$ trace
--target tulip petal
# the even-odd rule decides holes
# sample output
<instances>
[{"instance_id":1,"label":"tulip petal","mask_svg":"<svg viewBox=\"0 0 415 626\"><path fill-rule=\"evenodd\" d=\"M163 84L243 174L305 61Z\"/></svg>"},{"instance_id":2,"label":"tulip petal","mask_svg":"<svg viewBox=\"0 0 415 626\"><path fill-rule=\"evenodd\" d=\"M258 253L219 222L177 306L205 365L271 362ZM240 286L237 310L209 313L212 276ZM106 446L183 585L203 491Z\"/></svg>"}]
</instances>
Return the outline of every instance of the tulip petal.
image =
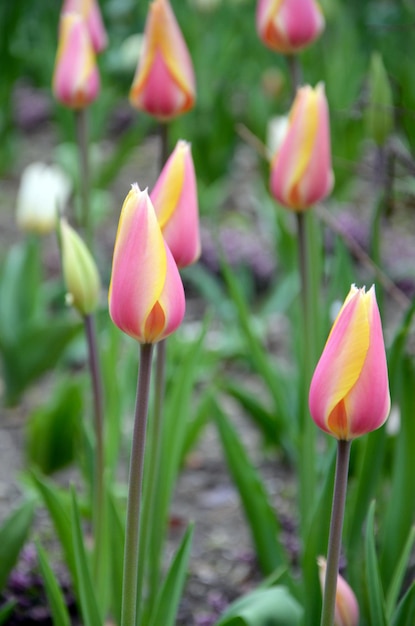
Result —
<instances>
[{"instance_id":1,"label":"tulip petal","mask_svg":"<svg viewBox=\"0 0 415 626\"><path fill-rule=\"evenodd\" d=\"M133 82L130 92L130 101L132 105L162 119L166 119L187 111L193 107L195 96L195 81L192 62L181 32L168 0L155 0L150 6L145 32L144 49Z\"/></svg>"},{"instance_id":2,"label":"tulip petal","mask_svg":"<svg viewBox=\"0 0 415 626\"><path fill-rule=\"evenodd\" d=\"M373 430L381 426L389 415L390 403L386 358L379 312L376 302L374 286L367 292L353 286L335 322L313 376L310 388L309 403L311 415L318 426L338 438L347 440Z\"/></svg>"},{"instance_id":3,"label":"tulip petal","mask_svg":"<svg viewBox=\"0 0 415 626\"><path fill-rule=\"evenodd\" d=\"M98 94L100 85L100 81L93 48L82 16L76 13L63 13L60 22L59 44L56 59L53 80L53 91L56 98L65 105L77 109L82 108L94 101Z\"/></svg>"},{"instance_id":4,"label":"tulip petal","mask_svg":"<svg viewBox=\"0 0 415 626\"><path fill-rule=\"evenodd\" d=\"M116 325L120 327L123 331L140 341L145 334L145 327L147 318L161 295L166 278L167 255L162 235L155 215L146 192L142 192L134 185L127 197L122 208L116 239L114 251L112 275L109 293L110 309L110 315Z\"/></svg>"},{"instance_id":5,"label":"tulip petal","mask_svg":"<svg viewBox=\"0 0 415 626\"><path fill-rule=\"evenodd\" d=\"M150 196L152 201L165 239L179 268L195 263L200 254L200 239L196 179L191 152L190 144L184 141L180 141L166 163Z\"/></svg>"}]
</instances>

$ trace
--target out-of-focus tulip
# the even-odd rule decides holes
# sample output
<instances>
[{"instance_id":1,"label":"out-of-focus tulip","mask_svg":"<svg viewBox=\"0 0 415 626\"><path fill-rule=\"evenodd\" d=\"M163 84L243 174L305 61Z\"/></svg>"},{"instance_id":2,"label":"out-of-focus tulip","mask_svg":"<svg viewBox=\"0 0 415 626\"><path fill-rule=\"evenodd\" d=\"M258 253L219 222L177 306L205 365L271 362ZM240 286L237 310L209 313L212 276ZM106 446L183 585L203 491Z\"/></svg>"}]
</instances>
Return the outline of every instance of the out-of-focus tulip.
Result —
<instances>
[{"instance_id":1,"label":"out-of-focus tulip","mask_svg":"<svg viewBox=\"0 0 415 626\"><path fill-rule=\"evenodd\" d=\"M99 5L97 0L64 0L63 8L61 13L73 12L81 14L87 25L88 30L95 53L97 54L103 51L107 46L108 40L107 35L100 10Z\"/></svg>"},{"instance_id":2,"label":"out-of-focus tulip","mask_svg":"<svg viewBox=\"0 0 415 626\"><path fill-rule=\"evenodd\" d=\"M323 84L319 83L314 90L311 86L303 86L298 91L290 113L286 132L277 151L272 160L270 182L271 192L277 201L283 205L295 211L303 211L324 198L330 193L334 180L331 164L330 133L328 108Z\"/></svg>"},{"instance_id":3,"label":"out-of-focus tulip","mask_svg":"<svg viewBox=\"0 0 415 626\"><path fill-rule=\"evenodd\" d=\"M369 74L369 100L365 117L367 131L369 136L380 146L384 145L390 134L393 128L393 104L391 88L385 68L380 53L374 52L371 59Z\"/></svg>"},{"instance_id":4,"label":"out-of-focus tulip","mask_svg":"<svg viewBox=\"0 0 415 626\"><path fill-rule=\"evenodd\" d=\"M188 111L193 107L195 99L195 80L192 62L180 29L168 0L155 0L150 6L145 29L144 48L139 60L130 93L130 101L133 107L144 111L161 120L168 120Z\"/></svg>"},{"instance_id":5,"label":"out-of-focus tulip","mask_svg":"<svg viewBox=\"0 0 415 626\"><path fill-rule=\"evenodd\" d=\"M46 234L55 229L58 212L62 214L71 192L71 182L64 172L58 166L49 166L40 162L35 162L26 167L23 172L17 197L16 221L19 227L23 230L40 234Z\"/></svg>"},{"instance_id":6,"label":"out-of-focus tulip","mask_svg":"<svg viewBox=\"0 0 415 626\"><path fill-rule=\"evenodd\" d=\"M374 285L368 292L353 285L335 321L311 381L309 404L311 415L317 426L340 440L350 440L379 428L387 419L390 408L390 399L385 349L379 312L376 300Z\"/></svg>"},{"instance_id":7,"label":"out-of-focus tulip","mask_svg":"<svg viewBox=\"0 0 415 626\"><path fill-rule=\"evenodd\" d=\"M93 258L85 243L73 228L69 225L65 219L61 219L60 224L60 231L62 266L64 279L68 291L67 298L68 303L78 310L80 314L86 316L93 312L98 307L101 285L100 279L97 267Z\"/></svg>"},{"instance_id":8,"label":"out-of-focus tulip","mask_svg":"<svg viewBox=\"0 0 415 626\"><path fill-rule=\"evenodd\" d=\"M146 190L142 192L135 183L123 203L115 244L109 295L109 309L112 320L121 330L141 343L154 343L163 339L176 330L181 323L185 312L185 300L183 287L177 266L161 232L153 206Z\"/></svg>"},{"instance_id":9,"label":"out-of-focus tulip","mask_svg":"<svg viewBox=\"0 0 415 626\"><path fill-rule=\"evenodd\" d=\"M164 237L179 268L187 266L193 263L198 259L201 249L199 228L198 207L196 180L190 143L180 140L167 161L150 195Z\"/></svg>"},{"instance_id":10,"label":"out-of-focus tulip","mask_svg":"<svg viewBox=\"0 0 415 626\"><path fill-rule=\"evenodd\" d=\"M359 607L354 592L344 578L339 573L337 580L334 626L358 626L359 620ZM322 590L324 591L326 572L326 561L323 557L319 557L318 561L320 582Z\"/></svg>"},{"instance_id":11,"label":"out-of-focus tulip","mask_svg":"<svg viewBox=\"0 0 415 626\"><path fill-rule=\"evenodd\" d=\"M100 80L94 51L85 21L79 13L63 13L60 21L59 40L52 85L55 97L63 104L73 109L81 109L93 102L99 94Z\"/></svg>"},{"instance_id":12,"label":"out-of-focus tulip","mask_svg":"<svg viewBox=\"0 0 415 626\"><path fill-rule=\"evenodd\" d=\"M280 53L287 54L295 53L305 48L318 38L325 26L325 21L319 5L315 0L259 0L257 7L256 20L258 34L266 46Z\"/></svg>"}]
</instances>

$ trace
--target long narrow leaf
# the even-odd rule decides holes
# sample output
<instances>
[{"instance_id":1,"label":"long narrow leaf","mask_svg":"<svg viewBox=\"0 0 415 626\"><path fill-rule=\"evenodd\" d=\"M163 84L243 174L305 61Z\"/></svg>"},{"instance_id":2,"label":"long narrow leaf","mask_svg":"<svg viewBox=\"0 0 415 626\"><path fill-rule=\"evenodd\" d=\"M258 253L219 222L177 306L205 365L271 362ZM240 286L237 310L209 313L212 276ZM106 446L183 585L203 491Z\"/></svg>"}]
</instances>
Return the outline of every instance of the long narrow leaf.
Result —
<instances>
[{"instance_id":1,"label":"long narrow leaf","mask_svg":"<svg viewBox=\"0 0 415 626\"><path fill-rule=\"evenodd\" d=\"M212 411L222 443L229 470L238 489L246 516L249 524L260 565L264 573L269 574L278 567L287 563L285 552L278 539L280 530L276 515L270 503L262 481L252 464L236 431L217 402L212 397Z\"/></svg>"},{"instance_id":2,"label":"long narrow leaf","mask_svg":"<svg viewBox=\"0 0 415 626\"><path fill-rule=\"evenodd\" d=\"M391 626L412 626L415 622L415 580L405 594L399 604L392 618Z\"/></svg>"},{"instance_id":3,"label":"long narrow leaf","mask_svg":"<svg viewBox=\"0 0 415 626\"><path fill-rule=\"evenodd\" d=\"M6 624L16 605L16 601L14 600L8 600L0 609L0 625L5 624Z\"/></svg>"},{"instance_id":4,"label":"long narrow leaf","mask_svg":"<svg viewBox=\"0 0 415 626\"><path fill-rule=\"evenodd\" d=\"M78 591L79 586L75 564L75 558L72 539L71 518L71 512L69 499L63 495L53 483L35 472L31 472L30 475L37 490L40 494L52 520L57 535L65 558L66 564L71 575L76 595Z\"/></svg>"},{"instance_id":5,"label":"long narrow leaf","mask_svg":"<svg viewBox=\"0 0 415 626\"><path fill-rule=\"evenodd\" d=\"M408 565L415 539L415 527L412 527L395 571L389 588L386 597L386 610L387 622L390 623L392 615L396 605L401 589L402 584L408 567Z\"/></svg>"},{"instance_id":6,"label":"long narrow leaf","mask_svg":"<svg viewBox=\"0 0 415 626\"><path fill-rule=\"evenodd\" d=\"M74 548L76 572L79 583L79 596L82 615L85 626L103 626L98 608L97 599L90 571L82 533L79 513L74 490L72 490L72 509L71 514L73 544Z\"/></svg>"},{"instance_id":7,"label":"long narrow leaf","mask_svg":"<svg viewBox=\"0 0 415 626\"><path fill-rule=\"evenodd\" d=\"M383 591L380 577L377 557L376 553L374 524L375 502L372 502L369 511L367 520L365 548L366 570L366 582L368 593L368 599L370 618L370 623L377 626L387 626L385 611L385 604Z\"/></svg>"},{"instance_id":8,"label":"long narrow leaf","mask_svg":"<svg viewBox=\"0 0 415 626\"><path fill-rule=\"evenodd\" d=\"M33 501L26 501L7 518L0 530L0 589L2 589L6 583L10 573L18 558L20 552L26 540L33 519L34 505Z\"/></svg>"},{"instance_id":9,"label":"long narrow leaf","mask_svg":"<svg viewBox=\"0 0 415 626\"><path fill-rule=\"evenodd\" d=\"M71 621L69 615L62 591L48 560L46 553L38 542L36 545L40 569L44 582L47 597L52 616L54 626L70 626Z\"/></svg>"},{"instance_id":10,"label":"long narrow leaf","mask_svg":"<svg viewBox=\"0 0 415 626\"><path fill-rule=\"evenodd\" d=\"M115 498L111 493L108 498L108 515L109 535L111 538L111 550L110 554L111 558L110 564L111 572L112 604L112 610L114 615L117 619L116 623L120 623L122 596L123 572L123 561L125 534L125 530Z\"/></svg>"},{"instance_id":11,"label":"long narrow leaf","mask_svg":"<svg viewBox=\"0 0 415 626\"><path fill-rule=\"evenodd\" d=\"M179 603L183 590L187 574L187 570L193 532L193 525L190 525L184 535L180 546L175 556L161 588L160 593L152 610L149 626L174 626Z\"/></svg>"},{"instance_id":12,"label":"long narrow leaf","mask_svg":"<svg viewBox=\"0 0 415 626\"><path fill-rule=\"evenodd\" d=\"M215 626L301 626L303 615L303 609L298 603L289 593L285 587L272 587L268 589L258 589L237 600L227 609L225 613Z\"/></svg>"}]
</instances>

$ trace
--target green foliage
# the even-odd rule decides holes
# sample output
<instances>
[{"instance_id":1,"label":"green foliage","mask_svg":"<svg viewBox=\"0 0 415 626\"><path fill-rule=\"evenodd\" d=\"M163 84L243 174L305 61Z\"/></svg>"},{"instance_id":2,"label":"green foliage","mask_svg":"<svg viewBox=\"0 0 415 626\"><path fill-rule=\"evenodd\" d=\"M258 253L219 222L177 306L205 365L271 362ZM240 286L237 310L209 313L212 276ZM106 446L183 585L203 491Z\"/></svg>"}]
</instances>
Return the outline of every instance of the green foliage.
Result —
<instances>
[{"instance_id":1,"label":"green foliage","mask_svg":"<svg viewBox=\"0 0 415 626\"><path fill-rule=\"evenodd\" d=\"M34 505L33 501L24 501L16 510L12 512L4 522L0 529L0 589L4 588L10 573L17 561L20 552L28 536L33 519L34 509Z\"/></svg>"},{"instance_id":2,"label":"green foliage","mask_svg":"<svg viewBox=\"0 0 415 626\"><path fill-rule=\"evenodd\" d=\"M9 405L16 404L27 387L46 372L55 367L57 362L70 342L80 330L81 326L68 320L63 316L51 318L45 298L45 292L42 288L39 258L38 241L28 240L11 248L3 262L0 272L0 356L5 389L5 402Z\"/></svg>"},{"instance_id":3,"label":"green foliage","mask_svg":"<svg viewBox=\"0 0 415 626\"><path fill-rule=\"evenodd\" d=\"M45 474L50 474L66 466L74 461L80 438L80 425L83 409L83 397L79 382L73 381L64 381L54 392L49 404L38 409L31 415L27 424L26 445L26 451L29 464L34 464Z\"/></svg>"},{"instance_id":4,"label":"green foliage","mask_svg":"<svg viewBox=\"0 0 415 626\"><path fill-rule=\"evenodd\" d=\"M276 514L270 504L266 491L241 442L235 429L217 402L212 397L212 414L217 426L230 472L239 492L246 516L248 520L256 552L261 568L265 574L269 574L278 567L287 564L287 558L278 539L280 530Z\"/></svg>"},{"instance_id":5,"label":"green foliage","mask_svg":"<svg viewBox=\"0 0 415 626\"><path fill-rule=\"evenodd\" d=\"M296 600L291 596L285 587L276 586L268 589L258 589L237 600L227 609L222 617L216 624L216 626L299 626L302 624L303 610Z\"/></svg>"},{"instance_id":6,"label":"green foliage","mask_svg":"<svg viewBox=\"0 0 415 626\"><path fill-rule=\"evenodd\" d=\"M51 566L47 555L45 551L38 542L37 545L37 551L39 563L39 567L45 584L46 593L52 616L54 626L70 626L70 618L59 583Z\"/></svg>"}]
</instances>

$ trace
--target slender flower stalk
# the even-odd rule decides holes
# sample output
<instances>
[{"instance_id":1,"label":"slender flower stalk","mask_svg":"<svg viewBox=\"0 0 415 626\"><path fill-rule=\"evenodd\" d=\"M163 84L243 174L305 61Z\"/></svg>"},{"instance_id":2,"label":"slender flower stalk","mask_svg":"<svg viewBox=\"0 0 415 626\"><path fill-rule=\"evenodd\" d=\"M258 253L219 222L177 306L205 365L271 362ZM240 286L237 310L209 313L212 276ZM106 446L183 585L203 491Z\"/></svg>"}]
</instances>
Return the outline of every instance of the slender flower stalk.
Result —
<instances>
[{"instance_id":1,"label":"slender flower stalk","mask_svg":"<svg viewBox=\"0 0 415 626\"><path fill-rule=\"evenodd\" d=\"M81 194L81 222L85 237L89 247L93 249L93 231L90 213L90 167L88 145L88 124L86 107L75 112L79 161L80 188Z\"/></svg>"},{"instance_id":2,"label":"slender flower stalk","mask_svg":"<svg viewBox=\"0 0 415 626\"><path fill-rule=\"evenodd\" d=\"M321 622L321 626L333 626L335 613L337 584L341 546L342 532L346 498L349 461L350 455L351 441L338 440L336 469L333 500L330 527L326 573L323 597L323 604Z\"/></svg>"},{"instance_id":3,"label":"slender flower stalk","mask_svg":"<svg viewBox=\"0 0 415 626\"><path fill-rule=\"evenodd\" d=\"M93 395L94 411L95 455L95 460L93 494L94 499L93 508L93 515L94 537L95 542L94 551L94 576L95 582L99 580L103 572L102 559L104 554L103 547L105 539L106 510L105 503L104 478L105 465L104 434L103 388L98 349L97 338L94 315L88 314L84 318L85 331L88 345L89 363Z\"/></svg>"},{"instance_id":4,"label":"slender flower stalk","mask_svg":"<svg viewBox=\"0 0 415 626\"><path fill-rule=\"evenodd\" d=\"M127 508L126 533L124 553L124 565L121 618L121 626L135 626L138 605L137 584L138 564L140 560L140 517L145 444L148 410L151 367L153 344L141 344L140 349L140 361L138 381L132 446L130 460L128 499Z\"/></svg>"}]
</instances>

